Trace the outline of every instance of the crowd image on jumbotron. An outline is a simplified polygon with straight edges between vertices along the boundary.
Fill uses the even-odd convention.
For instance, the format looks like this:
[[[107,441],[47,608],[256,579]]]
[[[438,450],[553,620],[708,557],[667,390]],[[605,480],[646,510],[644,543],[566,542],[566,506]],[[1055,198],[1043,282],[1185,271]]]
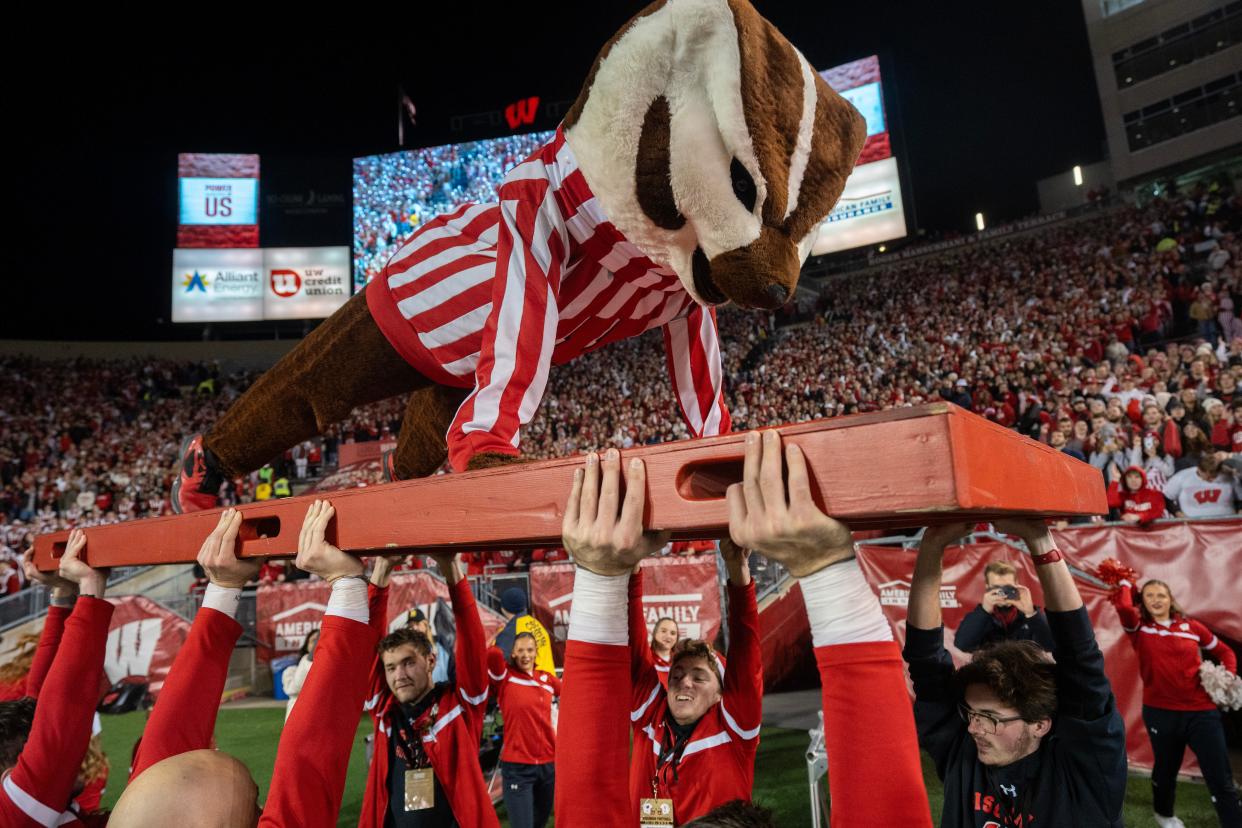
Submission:
[[[408,10],[398,18],[343,19],[304,39],[255,21],[209,46],[201,22],[165,32],[59,35],[15,76],[12,269],[0,315],[0,826],[479,828],[610,828],[1242,826],[1242,33],[1242,4],[1220,0],[1063,0],[1042,4],[809,6],[772,0],[662,0],[652,3]]]

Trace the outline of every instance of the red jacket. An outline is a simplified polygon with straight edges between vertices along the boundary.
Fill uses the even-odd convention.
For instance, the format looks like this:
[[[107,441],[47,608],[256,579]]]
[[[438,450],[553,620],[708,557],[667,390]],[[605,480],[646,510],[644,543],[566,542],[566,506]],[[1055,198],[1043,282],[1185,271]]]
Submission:
[[[643,652],[651,653],[643,637],[635,647],[635,633],[630,634],[631,650],[641,655],[632,662],[632,708],[630,717],[634,730],[629,782],[631,805],[636,814],[641,799],[652,797],[652,780],[656,778],[659,796],[673,799],[675,819],[680,823],[702,816],[714,808],[735,799],[748,799],[752,790],[762,714],[763,682],[754,581],[744,587],[729,584],[730,666],[724,673],[722,699],[697,722],[675,770],[667,766],[657,775],[658,756],[668,732],[666,721],[669,717],[666,688],[660,683],[653,661],[640,659]],[[631,576],[630,605],[641,602],[641,573]]]
[[[824,646],[814,649],[821,677],[827,753],[833,772],[830,778],[834,828],[869,828],[878,824],[930,828],[931,822],[914,723],[900,651],[893,641]],[[628,720],[623,705],[624,691],[631,689],[632,660],[627,647],[577,641],[572,626],[566,646],[565,671],[572,678],[566,682],[560,706],[560,728],[575,737],[558,740],[555,809],[559,824],[597,828],[632,828],[636,820],[627,796],[625,782],[614,770],[629,757]],[[859,741],[859,732],[869,733],[873,737]]]
[[[424,748],[449,799],[456,820],[463,826],[500,826],[478,760],[488,689],[485,636],[477,606],[468,581],[464,577],[449,589],[456,628],[455,657],[457,683],[444,688],[437,720],[423,737]],[[389,765],[390,713],[397,702],[389,689],[380,658],[376,653],[372,657],[371,688],[364,708],[371,713],[375,729],[374,751],[368,774],[359,825],[363,828],[383,828],[389,805]],[[386,629],[387,588],[369,587],[372,626],[377,632]]]
[[[1122,491],[1119,483],[1115,482],[1109,484],[1107,492],[1108,506],[1121,510],[1122,515],[1132,514],[1137,516],[1139,525],[1147,525],[1162,517],[1165,511],[1165,500],[1162,494],[1148,487],[1146,475],[1140,467],[1130,466],[1125,473],[1135,471],[1142,475],[1143,483],[1136,492]]]
[[[101,677],[109,624],[114,608],[107,600],[83,596],[78,598],[75,608],[64,623],[63,651],[47,673],[29,736],[15,766],[5,774],[0,789],[0,825],[10,827],[82,824],[69,806],[81,763],[88,746],[97,697],[92,693],[83,693],[80,689],[97,687]]]
[[[1210,652],[1230,671],[1237,673],[1236,655],[1201,623],[1193,619],[1174,614],[1168,624],[1146,621],[1134,603],[1131,588],[1123,587],[1113,595],[1113,601],[1124,629],[1138,655],[1143,683],[1143,704],[1162,709],[1187,711],[1212,710],[1217,707],[1200,684],[1198,671],[1201,661],[1200,648]]]
[[[555,761],[556,732],[552,720],[552,700],[561,693],[562,681],[553,674],[537,669],[528,675],[507,662],[498,646],[488,649],[488,669],[491,693],[495,695],[504,720],[504,740],[500,757],[502,761],[524,764],[546,764]]]

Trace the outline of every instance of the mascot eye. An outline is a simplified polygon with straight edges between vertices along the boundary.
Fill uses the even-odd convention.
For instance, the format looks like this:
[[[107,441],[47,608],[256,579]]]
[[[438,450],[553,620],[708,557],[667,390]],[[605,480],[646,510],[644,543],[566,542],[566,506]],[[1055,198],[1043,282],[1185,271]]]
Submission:
[[[756,189],[753,179],[742,163],[735,158],[732,161],[730,171],[733,191],[740,202],[749,212],[753,212],[757,195]]]

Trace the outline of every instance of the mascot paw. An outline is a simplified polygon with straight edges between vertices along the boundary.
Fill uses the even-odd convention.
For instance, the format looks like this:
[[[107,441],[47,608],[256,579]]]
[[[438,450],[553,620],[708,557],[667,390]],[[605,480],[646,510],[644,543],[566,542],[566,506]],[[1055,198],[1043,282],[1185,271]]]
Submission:
[[[473,471],[494,468],[523,462],[522,457],[496,452],[483,452],[473,456],[467,464],[467,471]]]

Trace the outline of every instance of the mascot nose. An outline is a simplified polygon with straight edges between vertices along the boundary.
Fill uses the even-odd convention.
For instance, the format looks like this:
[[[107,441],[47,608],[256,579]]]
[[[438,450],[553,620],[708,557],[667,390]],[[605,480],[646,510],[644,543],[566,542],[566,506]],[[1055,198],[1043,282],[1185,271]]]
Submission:
[[[775,308],[784,305],[790,296],[790,289],[783,285],[773,283],[768,286],[766,290],[767,295],[771,301],[770,307]]]

